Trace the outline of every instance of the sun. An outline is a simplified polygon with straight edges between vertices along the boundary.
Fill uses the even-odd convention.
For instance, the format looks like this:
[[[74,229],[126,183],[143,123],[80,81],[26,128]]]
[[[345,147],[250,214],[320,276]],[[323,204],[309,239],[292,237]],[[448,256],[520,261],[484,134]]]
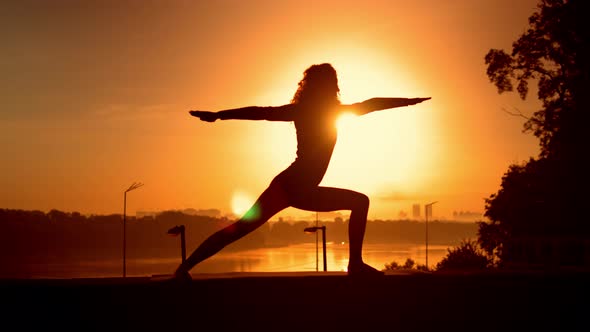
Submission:
[[[254,201],[251,196],[245,193],[240,191],[236,191],[233,195],[231,203],[232,212],[236,215],[241,216],[247,212],[249,208],[253,205]]]

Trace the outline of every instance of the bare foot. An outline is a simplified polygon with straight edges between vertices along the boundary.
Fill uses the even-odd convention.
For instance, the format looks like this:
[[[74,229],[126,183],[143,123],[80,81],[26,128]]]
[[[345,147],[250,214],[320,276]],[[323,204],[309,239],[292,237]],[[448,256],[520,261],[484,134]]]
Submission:
[[[353,264],[348,266],[348,275],[351,276],[380,276],[384,275],[384,272],[378,270],[364,263],[359,263],[361,264]]]
[[[176,270],[174,274],[174,279],[183,282],[188,282],[192,280],[191,274],[186,271],[179,268],[179,269]]]

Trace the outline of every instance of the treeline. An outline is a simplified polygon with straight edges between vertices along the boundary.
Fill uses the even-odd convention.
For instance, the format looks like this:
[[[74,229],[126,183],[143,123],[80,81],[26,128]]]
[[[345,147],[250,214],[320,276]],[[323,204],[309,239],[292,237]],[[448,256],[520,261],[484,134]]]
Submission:
[[[84,216],[79,213],[54,210],[48,212],[0,209],[0,275],[8,270],[31,264],[56,263],[67,263],[85,261],[96,261],[121,258],[123,249],[123,218],[121,214]],[[136,258],[155,258],[180,256],[180,240],[167,234],[168,230],[177,225],[185,225],[187,246],[189,253],[209,235],[233,222],[225,218],[185,214],[178,211],[165,211],[153,216],[146,216],[141,218],[127,217],[126,221],[127,257],[131,259]],[[315,236],[304,233],[305,227],[314,226],[315,222],[300,221],[292,223],[278,221],[266,224],[224,250],[239,250],[268,247],[273,247],[315,241]],[[365,239],[366,243],[424,243],[425,235],[425,224],[413,221],[385,221],[377,220],[368,222]],[[429,243],[434,244],[455,244],[463,239],[476,237],[477,228],[476,223],[441,222],[429,222]],[[327,240],[335,242],[348,242],[348,221],[337,218],[332,221],[320,221],[320,225],[327,226]]]

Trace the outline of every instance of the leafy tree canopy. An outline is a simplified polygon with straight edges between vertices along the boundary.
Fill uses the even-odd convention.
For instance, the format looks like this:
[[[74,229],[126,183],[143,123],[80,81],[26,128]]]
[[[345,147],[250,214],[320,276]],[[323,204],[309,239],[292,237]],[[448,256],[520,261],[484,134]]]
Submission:
[[[511,165],[503,177],[500,190],[486,200],[486,215],[493,222],[480,224],[479,242],[488,254],[494,253],[503,260],[509,260],[511,253],[503,249],[507,243],[515,239],[530,237],[543,237],[548,238],[590,235],[590,228],[584,219],[589,166],[585,144],[588,140],[586,130],[590,88],[590,0],[540,0],[536,11],[530,16],[528,29],[514,42],[510,53],[499,49],[491,49],[485,57],[488,76],[500,93],[517,91],[522,99],[526,99],[532,83],[537,83],[537,96],[543,106],[527,118],[523,129],[533,133],[540,141],[540,156],[521,164]]]
[[[491,49],[485,57],[488,77],[497,88],[499,93],[513,91],[515,86],[522,100],[527,97],[530,82],[537,82],[538,97],[542,102],[542,108],[530,116],[524,126],[525,130],[533,132],[540,140],[541,156],[571,157],[576,154],[575,147],[582,137],[585,116],[588,110],[588,102],[590,62],[590,26],[589,13],[590,3],[586,0],[542,0],[538,5],[538,9],[529,19],[529,27],[512,46],[511,54],[499,49]]]

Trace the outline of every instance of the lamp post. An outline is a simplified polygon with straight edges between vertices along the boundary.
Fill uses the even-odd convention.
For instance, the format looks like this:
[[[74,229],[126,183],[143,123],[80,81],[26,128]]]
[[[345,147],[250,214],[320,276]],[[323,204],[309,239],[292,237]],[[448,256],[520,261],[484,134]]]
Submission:
[[[316,273],[318,270],[318,249],[318,234],[319,233],[315,232],[315,239],[316,259]],[[316,211],[316,220],[315,227],[318,227],[319,225],[319,213],[320,212]]]
[[[425,250],[426,256],[425,261],[426,269],[429,269],[428,264],[428,217],[432,210],[432,205],[433,205],[438,202],[436,201],[425,205],[425,214],[426,234],[426,246]]]
[[[143,186],[143,184],[139,182],[134,182],[129,188],[124,191],[124,204],[123,225],[123,277],[126,277],[126,196],[127,192],[134,190],[142,186]]]
[[[181,239],[181,255],[182,263],[184,263],[186,259],[186,254],[185,233],[185,226],[183,225],[179,225],[181,226],[176,226],[168,230],[167,234],[174,236],[176,236],[180,234]]]
[[[308,227],[304,229],[305,234],[306,233],[316,233],[317,236],[317,231],[320,230],[322,231],[323,253],[323,267],[324,271],[327,271],[326,249],[326,226],[319,226],[314,227]]]

